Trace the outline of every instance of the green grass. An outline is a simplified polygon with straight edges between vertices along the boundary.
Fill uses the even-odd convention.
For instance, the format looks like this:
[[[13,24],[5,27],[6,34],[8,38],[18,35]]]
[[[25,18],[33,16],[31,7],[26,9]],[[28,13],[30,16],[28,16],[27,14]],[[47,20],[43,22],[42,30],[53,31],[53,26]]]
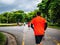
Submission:
[[[47,26],[50,28],[54,28],[60,30],[60,26]]]
[[[60,30],[60,24],[56,24],[50,23],[48,21],[48,27],[50,28],[54,28]]]
[[[6,41],[6,37],[1,31],[0,33],[0,45],[4,45]]]
[[[4,23],[0,23],[0,27],[3,26],[17,26],[17,23],[9,23],[11,24]],[[21,26],[23,24],[18,25]]]

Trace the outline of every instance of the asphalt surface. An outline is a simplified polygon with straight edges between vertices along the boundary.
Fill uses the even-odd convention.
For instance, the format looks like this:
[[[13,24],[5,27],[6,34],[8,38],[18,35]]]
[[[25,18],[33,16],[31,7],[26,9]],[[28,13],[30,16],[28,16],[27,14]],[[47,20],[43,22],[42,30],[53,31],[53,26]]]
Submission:
[[[0,27],[0,31],[2,31],[10,33],[15,36],[17,41],[17,45],[22,45],[23,33],[24,35],[23,30],[24,26],[14,26],[12,27]]]
[[[35,43],[35,39],[33,30],[30,28],[29,29],[27,25],[23,26],[18,26],[6,27],[0,27],[0,31],[8,32],[9,33],[13,34],[16,38],[18,45],[37,45]],[[60,45],[60,30],[50,28],[47,28],[46,32],[45,30],[45,37],[44,35],[45,40],[42,40],[43,45]]]

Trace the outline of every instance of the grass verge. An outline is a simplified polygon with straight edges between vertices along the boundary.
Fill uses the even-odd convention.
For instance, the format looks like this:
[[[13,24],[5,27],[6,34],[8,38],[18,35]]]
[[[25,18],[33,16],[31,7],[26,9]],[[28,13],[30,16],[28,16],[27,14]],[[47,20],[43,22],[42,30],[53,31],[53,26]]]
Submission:
[[[60,30],[60,26],[47,26],[50,28],[54,28]]]
[[[6,40],[6,36],[1,32],[0,33],[0,45],[5,45]]]
[[[9,26],[17,26],[17,24],[15,23],[8,24],[4,23],[0,23],[0,27]],[[22,24],[19,24],[20,27]]]

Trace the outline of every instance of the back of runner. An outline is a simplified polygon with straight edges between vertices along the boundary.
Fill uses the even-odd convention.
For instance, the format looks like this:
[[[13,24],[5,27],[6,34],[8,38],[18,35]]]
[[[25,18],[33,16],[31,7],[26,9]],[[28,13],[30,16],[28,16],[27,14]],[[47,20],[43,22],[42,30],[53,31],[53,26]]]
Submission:
[[[31,26],[34,31],[35,38],[36,42],[37,45],[42,45],[41,42],[42,39],[45,33],[45,31],[47,27],[47,22],[44,18],[40,16],[42,14],[39,12],[38,11],[36,17],[34,17],[31,21]]]

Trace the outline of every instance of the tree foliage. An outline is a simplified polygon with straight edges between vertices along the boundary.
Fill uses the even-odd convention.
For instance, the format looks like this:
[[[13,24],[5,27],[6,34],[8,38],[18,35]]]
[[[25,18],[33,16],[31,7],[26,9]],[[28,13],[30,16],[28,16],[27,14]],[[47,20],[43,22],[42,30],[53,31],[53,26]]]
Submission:
[[[38,7],[40,11],[41,11],[45,18],[47,17],[47,20],[53,22],[54,23],[58,23],[59,25],[60,21],[60,17],[59,19],[60,15],[60,12],[59,14],[60,10],[60,0],[42,0],[42,2],[38,4]]]
[[[0,23],[16,23],[19,20],[19,22],[23,22],[24,19],[24,15],[25,15],[24,11],[21,10],[18,10],[18,11],[13,11],[13,12],[5,12],[5,13],[0,14]],[[20,19],[20,20],[19,19]]]

